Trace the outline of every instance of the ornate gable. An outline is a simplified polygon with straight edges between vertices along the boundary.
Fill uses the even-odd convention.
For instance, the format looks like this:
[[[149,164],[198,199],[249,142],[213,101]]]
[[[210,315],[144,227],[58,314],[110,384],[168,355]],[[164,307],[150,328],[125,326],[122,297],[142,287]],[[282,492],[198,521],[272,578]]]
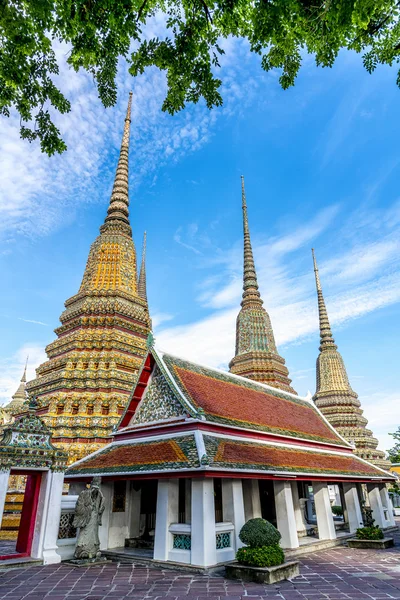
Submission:
[[[137,409],[135,414],[132,419],[130,425],[141,424],[168,419],[175,417],[184,416],[187,414],[183,408],[157,364],[156,364],[153,371],[152,377],[144,396]]]
[[[39,417],[35,414],[37,407],[37,402],[33,399],[29,405],[29,412],[25,415],[3,429],[3,435],[0,441],[0,470],[16,468],[32,468],[57,470],[64,471],[67,460],[67,453],[55,447],[51,442],[51,431]]]

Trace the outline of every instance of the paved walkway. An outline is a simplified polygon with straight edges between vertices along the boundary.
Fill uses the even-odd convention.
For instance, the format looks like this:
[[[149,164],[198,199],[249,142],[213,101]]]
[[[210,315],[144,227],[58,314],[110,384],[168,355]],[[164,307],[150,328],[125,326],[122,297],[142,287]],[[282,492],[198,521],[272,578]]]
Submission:
[[[207,576],[128,564],[111,563],[91,568],[75,568],[66,564],[50,566],[22,568],[4,571],[0,571],[0,600],[186,600],[204,600],[208,598],[215,600],[236,600],[274,598],[282,600],[295,600],[400,599],[400,535],[396,533],[397,547],[387,551],[358,550],[341,547],[305,556],[301,560],[301,577],[270,586],[230,581],[220,576]]]

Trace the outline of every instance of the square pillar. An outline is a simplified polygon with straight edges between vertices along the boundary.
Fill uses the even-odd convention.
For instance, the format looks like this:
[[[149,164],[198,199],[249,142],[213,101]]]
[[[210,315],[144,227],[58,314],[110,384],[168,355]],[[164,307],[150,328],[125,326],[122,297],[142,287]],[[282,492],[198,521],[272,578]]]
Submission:
[[[380,526],[378,527],[384,528],[386,523],[384,516],[382,501],[380,491],[379,484],[375,483],[367,483],[367,490],[370,506],[372,510],[372,515],[375,522],[375,526]]]
[[[362,515],[357,487],[357,484],[351,483],[343,482],[343,492],[345,504],[347,512],[347,521],[349,525],[349,532],[354,533],[358,528],[363,527],[363,522]]]
[[[336,532],[330,502],[328,486],[326,482],[313,482],[314,499],[317,521],[319,539],[336,539]]]
[[[169,531],[170,524],[178,522],[179,498],[179,479],[160,479],[158,483],[156,513],[156,520],[154,546],[154,560],[168,561],[169,551],[172,550],[172,535]]]
[[[292,481],[291,483],[293,504],[296,524],[297,533],[298,537],[305,537],[307,534],[307,527],[305,517],[305,503],[304,498],[300,500],[299,496],[298,485],[297,481]]]
[[[211,566],[217,564],[216,543],[215,518],[214,487],[213,478],[201,479],[192,479],[192,501],[191,546],[191,564],[201,566]]]
[[[387,509],[387,513],[386,526],[393,527],[395,526],[395,522],[393,512],[392,503],[389,496],[386,484],[380,484],[379,487],[383,509],[384,509]],[[384,515],[386,511],[384,510]]]
[[[231,522],[234,526],[234,551],[243,546],[243,545],[239,538],[239,533],[245,522],[244,503],[242,481],[241,479],[222,479],[222,492],[223,514],[223,518],[224,522]]]
[[[130,515],[129,538],[136,538],[140,536],[140,525],[141,503],[141,489],[135,490],[133,486],[135,482],[131,482],[130,491]]]
[[[192,523],[191,522],[191,507],[192,503],[191,500],[192,486],[191,479],[187,478],[185,480],[185,522],[188,524]]]
[[[61,506],[64,478],[64,473],[48,471],[42,474],[35,527],[32,544],[31,556],[34,558],[42,558],[44,564],[52,564],[61,562],[61,557],[57,551],[58,549],[57,544],[61,512]]]
[[[6,497],[10,472],[10,469],[0,470],[0,529],[1,525],[3,516]]]
[[[261,503],[258,479],[242,479],[243,492],[244,504],[245,518],[245,522],[251,519],[256,518],[262,518]]]
[[[101,492],[103,493],[105,505],[105,509],[102,516],[102,524],[99,528],[99,533],[100,551],[108,549],[110,547],[109,542],[110,525],[111,517],[112,506],[113,492],[113,482],[104,478],[101,484]]]
[[[294,507],[293,502],[291,481],[274,481],[275,508],[277,521],[277,528],[281,534],[281,546],[284,548],[297,548],[299,545]]]

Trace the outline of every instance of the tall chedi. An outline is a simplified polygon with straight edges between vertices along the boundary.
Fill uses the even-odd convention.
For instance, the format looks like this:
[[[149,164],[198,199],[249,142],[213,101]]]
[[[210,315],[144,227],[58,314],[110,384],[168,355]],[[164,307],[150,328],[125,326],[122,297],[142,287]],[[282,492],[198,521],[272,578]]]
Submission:
[[[388,470],[390,465],[389,461],[385,460],[385,453],[377,449],[378,441],[373,435],[372,431],[366,428],[368,421],[364,416],[358,396],[353,390],[350,384],[342,356],[338,351],[332,333],[323,294],[314,250],[312,250],[318,301],[320,336],[320,344],[316,367],[316,392],[313,398],[316,405],[335,429],[348,441],[354,444],[357,455],[381,468]]]
[[[291,386],[291,382],[285,361],[278,353],[269,316],[263,305],[258,286],[249,230],[244,180],[241,176],[242,190],[243,229],[244,237],[244,261],[243,290],[241,308],[236,321],[236,346],[235,357],[230,361],[229,368],[232,373],[279,388],[292,393],[296,393]]]
[[[57,339],[46,347],[48,360],[37,369],[36,379],[27,384],[28,393],[37,397],[44,421],[53,429],[53,443],[68,450],[70,463],[105,444],[126,405],[127,401],[146,350],[146,339],[151,328],[147,299],[139,290],[136,252],[129,220],[128,169],[132,94],[130,94],[116,175],[105,222],[100,228],[100,234],[91,246],[84,275],[78,293],[66,301],[65,309],[60,318],[61,326],[56,329]]]

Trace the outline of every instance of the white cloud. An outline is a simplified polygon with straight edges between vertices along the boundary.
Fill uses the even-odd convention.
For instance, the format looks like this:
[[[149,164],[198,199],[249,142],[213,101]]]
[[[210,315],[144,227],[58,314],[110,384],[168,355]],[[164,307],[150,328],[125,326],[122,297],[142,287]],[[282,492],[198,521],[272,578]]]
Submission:
[[[18,320],[24,321],[24,322],[36,324],[44,326],[49,326],[48,324],[40,321],[18,317]]]
[[[20,347],[14,355],[6,359],[0,360],[0,404],[8,403],[17,389],[24,370],[26,360],[29,355],[27,370],[27,380],[29,381],[35,377],[35,369],[46,360],[46,355],[43,347],[35,343],[27,343]]]
[[[41,236],[63,226],[75,218],[74,208],[88,202],[101,202],[106,204],[111,189],[120,141],[129,89],[133,88],[131,149],[131,187],[137,186],[141,179],[150,175],[154,179],[155,171],[168,162],[170,164],[199,149],[209,141],[218,119],[224,116],[228,118],[250,101],[250,89],[254,88],[254,81],[248,77],[239,87],[240,73],[246,72],[246,63],[249,59],[249,52],[239,41],[231,40],[227,47],[228,51],[224,59],[227,72],[223,92],[225,102],[223,107],[210,111],[201,102],[172,117],[160,111],[166,91],[166,76],[155,68],[148,68],[145,73],[134,80],[128,73],[126,64],[121,62],[118,78],[118,105],[111,109],[104,109],[100,102],[92,79],[82,71],[75,73],[66,63],[67,47],[57,45],[56,50],[61,66],[58,83],[71,102],[73,110],[65,115],[55,114],[55,121],[68,146],[68,152],[49,158],[41,153],[38,146],[19,139],[19,117],[14,113],[9,119],[2,117],[2,134],[0,138],[0,174],[2,182],[0,193],[0,209],[2,213],[0,236],[11,238],[16,235]],[[165,33],[163,16],[155,15],[150,24],[147,33],[150,37]],[[229,64],[230,56],[235,56],[238,51],[243,60]],[[110,161],[110,151],[115,153]]]

